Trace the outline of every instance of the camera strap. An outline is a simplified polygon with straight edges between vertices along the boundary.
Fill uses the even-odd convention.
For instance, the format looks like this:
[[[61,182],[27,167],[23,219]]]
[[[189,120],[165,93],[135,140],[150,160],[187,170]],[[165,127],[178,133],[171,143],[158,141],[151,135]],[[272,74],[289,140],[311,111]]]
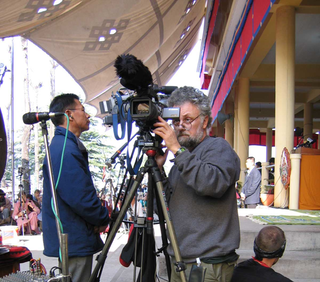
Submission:
[[[117,101],[117,106],[114,107],[112,112],[113,124],[114,135],[117,140],[121,140],[124,138],[126,129],[126,122],[127,124],[127,140],[128,140],[127,144],[129,145],[130,140],[132,131],[132,122],[133,122],[130,110],[127,113],[127,122],[126,120],[126,116],[122,101],[122,99],[118,92],[117,92],[115,96]],[[139,148],[134,166],[131,165],[132,159],[134,155],[135,147],[130,157],[129,150],[129,146],[127,146],[127,167],[130,174],[131,175],[137,175],[139,169],[141,165],[143,157],[143,153],[141,156],[141,148]],[[118,126],[119,122],[121,126],[121,137],[119,137],[118,132]],[[119,117],[120,121],[117,121]]]
[[[122,102],[122,99],[118,92],[117,92],[115,96],[118,104],[118,107],[115,106],[114,109],[116,109],[112,111],[113,125],[114,135],[117,140],[121,140],[123,139],[125,135],[126,127],[125,114]],[[121,137],[119,137],[118,132],[118,124],[119,122],[121,126]],[[118,123],[118,115],[120,119],[120,120]],[[131,128],[130,130],[130,136],[131,134]],[[130,138],[129,136],[128,141]]]
[[[135,146],[133,150],[131,155],[130,157],[129,150],[129,146],[127,146],[127,167],[130,174],[131,175],[137,175],[139,169],[141,165],[143,158],[143,154],[141,154],[142,150],[139,146],[139,148],[136,159],[134,167],[132,167],[131,163],[133,158],[136,147]],[[128,144],[129,144],[131,136],[132,128],[132,117],[130,113],[130,111],[128,111],[127,118],[128,125],[127,130]]]

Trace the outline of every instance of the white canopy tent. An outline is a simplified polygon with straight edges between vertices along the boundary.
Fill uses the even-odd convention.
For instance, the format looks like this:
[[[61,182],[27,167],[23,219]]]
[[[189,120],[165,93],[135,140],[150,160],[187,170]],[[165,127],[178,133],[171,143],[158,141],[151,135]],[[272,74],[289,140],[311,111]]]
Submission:
[[[187,56],[198,39],[198,32],[205,13],[206,0],[63,0],[22,0],[18,1],[2,0],[0,14],[0,38],[20,35],[30,40],[46,52],[67,70],[83,89],[86,95],[85,102],[95,106],[99,111],[99,102],[110,98],[111,94],[121,87],[113,65],[117,55],[131,53],[142,61],[149,69],[153,76],[154,83],[162,86],[166,84]]]

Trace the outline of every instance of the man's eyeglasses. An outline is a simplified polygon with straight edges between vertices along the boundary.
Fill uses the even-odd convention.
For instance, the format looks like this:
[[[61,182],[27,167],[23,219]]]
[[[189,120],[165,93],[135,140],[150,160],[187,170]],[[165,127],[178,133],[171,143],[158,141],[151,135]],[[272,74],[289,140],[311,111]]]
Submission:
[[[179,127],[181,125],[185,130],[189,131],[191,129],[192,125],[193,122],[200,116],[202,115],[200,113],[196,118],[192,119],[193,118],[186,118],[186,119],[181,121],[179,120],[173,120],[172,125],[173,123],[174,127]]]
[[[78,109],[67,109],[72,111],[79,110],[85,112],[86,112],[85,109],[86,108],[82,108]]]

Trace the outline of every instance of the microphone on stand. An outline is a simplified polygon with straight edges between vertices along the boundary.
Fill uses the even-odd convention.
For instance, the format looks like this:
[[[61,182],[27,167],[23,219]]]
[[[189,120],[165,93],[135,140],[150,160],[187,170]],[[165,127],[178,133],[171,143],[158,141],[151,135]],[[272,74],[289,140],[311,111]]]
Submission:
[[[312,144],[315,143],[316,140],[312,140],[314,139],[308,137],[306,143],[305,141],[306,146],[311,147]]]
[[[23,122],[26,124],[33,124],[39,122],[43,120],[45,121],[57,116],[61,116],[64,115],[64,112],[30,112],[23,115]]]

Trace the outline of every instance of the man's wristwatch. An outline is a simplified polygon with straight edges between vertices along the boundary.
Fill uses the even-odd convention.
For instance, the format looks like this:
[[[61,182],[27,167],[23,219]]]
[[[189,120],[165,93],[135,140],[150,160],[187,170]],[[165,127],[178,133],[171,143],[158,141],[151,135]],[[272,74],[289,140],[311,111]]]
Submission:
[[[176,157],[182,153],[183,152],[187,150],[185,147],[180,147],[174,155]]]

